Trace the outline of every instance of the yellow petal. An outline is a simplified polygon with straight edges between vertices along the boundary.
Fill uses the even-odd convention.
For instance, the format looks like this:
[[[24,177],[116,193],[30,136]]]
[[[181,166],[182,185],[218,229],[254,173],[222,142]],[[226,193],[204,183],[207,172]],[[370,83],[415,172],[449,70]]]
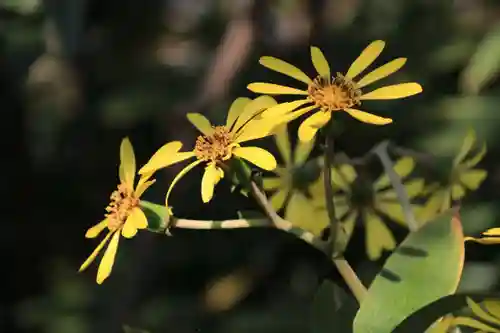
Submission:
[[[281,103],[271,107],[263,112],[261,115],[265,118],[269,117],[273,117],[282,116],[299,107],[307,103],[310,103],[311,101],[307,99],[302,99],[304,100],[298,100],[290,102]]]
[[[464,171],[464,172],[460,174],[459,179],[462,184],[468,189],[473,190],[477,190],[486,177],[488,173],[484,170],[478,169],[472,169],[470,170]]]
[[[107,227],[108,223],[108,219],[106,218],[100,222],[92,227],[88,229],[85,235],[86,238],[94,238],[96,237]]]
[[[394,250],[396,246],[396,242],[390,230],[378,216],[371,212],[366,212],[366,233],[365,237],[366,241],[367,254],[370,260],[376,260],[381,257],[383,250]]]
[[[386,77],[401,69],[408,59],[404,58],[398,58],[389,62],[369,73],[362,78],[357,83],[358,88],[362,88],[370,84]]]
[[[498,227],[494,228],[493,228],[486,230],[488,231],[483,232],[482,235],[489,236],[500,236],[500,228]]]
[[[295,226],[311,232],[312,233],[317,236],[321,235],[324,228],[328,226],[329,222],[327,214],[321,214],[315,211],[307,197],[298,191],[294,191],[291,196],[285,211],[285,219],[291,222]]]
[[[375,204],[375,208],[382,213],[387,216],[392,220],[399,223],[401,225],[406,226],[405,216],[402,207],[400,203],[396,202],[387,202],[377,201]]]
[[[288,123],[298,118],[306,113],[319,108],[315,105],[311,105],[297,110],[289,113],[280,117],[280,122],[283,123]]]
[[[202,180],[201,189],[201,194],[203,203],[208,203],[212,199],[215,187],[220,180],[221,176],[220,172],[215,164],[210,163],[205,169]]]
[[[497,325],[500,325],[500,318],[497,318],[493,316],[485,311],[484,311],[480,305],[469,298],[466,299],[466,300],[469,307],[476,316],[487,322],[493,323]]]
[[[134,182],[136,169],[136,164],[134,152],[131,142],[128,138],[124,138],[121,143],[120,150],[120,169],[124,179],[125,184],[131,189],[133,189]]]
[[[258,139],[263,138],[267,136],[273,135],[275,131],[277,126],[281,124],[281,120],[278,118],[261,118],[263,119],[252,120],[246,125],[235,135],[234,140],[235,143],[240,143],[244,142]]]
[[[483,303],[484,306],[489,313],[493,315],[497,318],[500,318],[500,302],[497,298],[496,300],[485,300]]]
[[[156,151],[147,163],[139,170],[139,174],[144,175],[149,174],[163,168],[194,156],[194,152],[178,152],[182,145],[181,141],[174,141],[166,144]]]
[[[382,87],[361,96],[361,100],[383,100],[398,99],[408,97],[422,92],[422,88],[420,84],[412,82],[410,83],[405,83],[397,84],[389,86]]]
[[[136,189],[135,193],[137,198],[140,198],[147,189],[157,181],[153,179],[154,180],[151,180],[143,182],[139,182]]]
[[[258,82],[254,83],[250,83],[247,87],[250,91],[257,93],[273,95],[289,94],[294,95],[308,95],[308,91],[285,86],[269,83]]]
[[[113,236],[104,254],[99,266],[96,280],[98,284],[102,284],[105,279],[109,277],[113,267],[115,258],[117,251],[120,235],[120,234],[117,230]]]
[[[259,147],[238,147],[233,150],[233,154],[248,161],[261,168],[268,171],[274,170],[277,166],[277,162],[273,155],[266,150]]]
[[[452,199],[455,200],[461,199],[461,198],[465,196],[465,190],[463,186],[458,184],[453,184],[451,190]]]
[[[228,115],[226,121],[226,127],[231,128],[232,126],[243,111],[248,103],[252,100],[251,99],[246,97],[237,97],[232,103],[228,112]]]
[[[331,75],[330,72],[330,68],[328,63],[324,55],[321,50],[317,47],[311,47],[310,51],[311,53],[311,58],[314,66],[316,70],[319,74],[321,76],[330,79]]]
[[[311,82],[311,79],[301,70],[295,66],[288,63],[282,60],[272,57],[268,56],[264,56],[260,58],[259,63],[264,66],[270,69],[275,71],[286,75],[308,84]]]
[[[485,245],[493,245],[500,244],[500,237],[487,237],[481,238],[465,237],[464,241],[471,241]]]
[[[419,214],[418,219],[425,223],[435,217],[438,212],[440,212],[441,208],[446,202],[445,198],[447,194],[447,192],[443,190],[439,190],[430,197],[421,210],[419,210]]]
[[[476,140],[476,136],[474,131],[473,129],[469,129],[465,137],[461,147],[457,155],[454,160],[454,165],[456,165],[462,162],[464,158],[465,158],[472,148]]]
[[[356,179],[357,175],[356,171],[352,165],[347,164],[343,164],[336,168],[332,168],[331,175],[332,183],[343,190],[345,192],[350,192],[350,186],[355,179]]]
[[[273,208],[277,211],[279,211],[284,206],[286,199],[288,195],[288,190],[283,188],[279,189],[271,196],[269,200]]]
[[[487,149],[486,144],[483,144],[479,152],[470,158],[461,163],[462,166],[466,168],[472,168],[476,166],[484,157],[487,151]]]
[[[94,250],[91,254],[81,266],[78,271],[81,272],[87,268],[95,259],[99,253],[106,244],[113,233],[114,232],[109,232],[106,236],[99,244]]]
[[[134,227],[138,229],[146,229],[148,226],[148,222],[146,217],[144,213],[139,207],[135,207],[132,212],[130,216],[128,217],[132,219],[132,220]]]
[[[469,327],[475,329],[474,333],[500,333],[500,329],[495,328],[478,320],[472,318],[466,317],[457,317],[453,319],[453,325],[458,326],[464,326]],[[444,332],[449,332],[447,331],[441,331]],[[440,333],[442,332],[437,332]]]
[[[264,110],[265,110],[276,105],[278,103],[270,96],[265,95],[255,98],[257,99],[252,100],[245,106],[243,111],[237,119],[235,124],[231,131],[234,133],[239,130],[243,128],[250,123],[249,121]]]
[[[298,136],[300,141],[305,142],[311,141],[315,136],[318,130],[325,125],[326,125],[331,118],[331,112],[319,111],[310,116],[300,124],[298,131]]]
[[[413,170],[415,166],[415,160],[411,157],[403,157],[398,160],[394,165],[394,171],[398,174],[400,178],[404,178],[408,176]],[[386,173],[385,173],[375,181],[374,186],[377,191],[383,188],[387,187],[391,185],[390,179]]]
[[[409,181],[404,184],[404,187],[409,198],[411,199],[423,193],[425,185],[425,181],[422,179],[414,179]],[[396,191],[392,188],[377,193],[377,197],[381,199],[397,200],[398,198]]]
[[[281,186],[282,186],[283,182],[281,178],[279,177],[264,177],[263,180],[263,189],[267,191],[274,190]]]
[[[346,74],[346,77],[353,79],[354,78],[363,71],[370,65],[374,62],[374,61],[380,54],[385,46],[385,42],[381,40],[376,40],[369,44],[361,53],[357,58],[351,65]]]
[[[289,165],[291,161],[291,148],[289,139],[288,130],[286,124],[284,124],[277,127],[275,133],[274,137],[276,144],[285,164],[285,165]]]
[[[132,215],[130,215],[125,222],[121,231],[122,236],[126,238],[130,238],[134,237],[137,233],[137,228],[135,227],[133,219],[132,218],[131,219]]]
[[[375,115],[370,113],[359,110],[353,109],[345,109],[344,111],[346,112],[353,117],[362,122],[377,125],[385,125],[393,122],[391,118],[386,118],[378,116]]]
[[[294,163],[296,166],[300,166],[306,162],[315,144],[315,138],[314,138],[309,141],[305,142],[300,141],[300,140],[297,142],[294,154]]]
[[[187,118],[192,124],[194,126],[204,135],[208,135],[207,136],[212,134],[214,130],[209,120],[203,115],[199,113],[188,113],[186,116]]]
[[[167,209],[169,207],[168,202],[168,200],[172,190],[178,181],[186,174],[192,169],[199,164],[203,162],[202,160],[196,160],[188,165],[177,174],[174,178],[170,185],[166,195],[166,205]]]

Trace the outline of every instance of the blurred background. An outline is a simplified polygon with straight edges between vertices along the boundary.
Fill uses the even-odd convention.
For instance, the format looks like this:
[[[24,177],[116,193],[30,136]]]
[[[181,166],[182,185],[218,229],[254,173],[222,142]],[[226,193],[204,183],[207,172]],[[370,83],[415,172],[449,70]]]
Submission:
[[[490,174],[479,190],[465,199],[463,214],[465,232],[472,235],[497,224],[500,208],[495,204],[500,181],[499,159],[495,156],[500,150],[500,86],[496,75],[500,67],[500,4],[493,0],[188,0],[112,1],[80,0],[0,0],[0,105],[5,146],[4,161],[8,200],[4,209],[1,239],[4,256],[4,282],[0,307],[1,332],[85,333],[96,332],[123,332],[122,324],[158,332],[308,332],[309,309],[319,282],[327,275],[339,279],[319,253],[289,235],[265,230],[253,230],[178,232],[171,239],[145,232],[121,245],[112,276],[101,287],[95,284],[96,264],[80,275],[76,271],[97,243],[84,239],[86,229],[100,220],[116,182],[120,140],[129,135],[141,165],[166,141],[176,139],[192,145],[197,134],[185,118],[186,112],[201,112],[214,121],[222,120],[232,100],[238,96],[255,97],[245,86],[251,82],[284,79],[259,65],[258,56],[269,55],[282,58],[313,74],[308,47],[315,44],[325,52],[333,71],[344,71],[364,47],[375,38],[388,41],[380,62],[403,55],[409,59],[404,69],[386,81],[418,81],[424,86],[424,93],[408,100],[375,103],[369,111],[394,118],[394,124],[385,127],[367,126],[339,115],[340,135],[336,147],[353,157],[362,155],[377,142],[388,138],[400,146],[439,154],[457,151],[468,127],[473,127],[490,150],[481,165]],[[177,215],[192,218],[219,219],[234,217],[236,210],[253,206],[246,198],[230,195],[229,184],[220,184],[212,205],[202,205],[199,193],[200,174],[195,171],[178,185],[173,200]],[[500,247],[467,244],[467,262],[460,290],[477,291],[498,290],[500,278]],[[144,197],[162,204],[168,184],[179,168],[175,167],[159,173],[157,183]],[[366,259],[364,249],[351,245],[347,256],[368,280],[375,268],[357,265]],[[206,293],[213,281],[225,281],[221,287]],[[317,331],[334,332],[330,326]]]

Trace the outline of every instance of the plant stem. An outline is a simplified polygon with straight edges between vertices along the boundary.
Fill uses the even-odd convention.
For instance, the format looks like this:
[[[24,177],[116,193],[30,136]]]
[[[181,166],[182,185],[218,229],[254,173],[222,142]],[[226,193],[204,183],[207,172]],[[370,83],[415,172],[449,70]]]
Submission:
[[[358,277],[355,272],[344,257],[332,257],[332,261],[335,265],[351,291],[360,305],[367,295],[367,290]]]
[[[323,173],[323,177],[325,193],[325,202],[330,224],[330,231],[328,245],[328,251],[330,255],[334,253],[337,233],[336,234],[338,222],[336,218],[334,200],[334,194],[332,186],[331,171],[333,166],[334,154],[334,140],[331,134],[327,130],[325,140],[324,154]],[[330,121],[328,125],[331,125],[331,119]]]
[[[402,207],[405,218],[405,220],[410,231],[415,231],[419,229],[419,225],[413,213],[410,201],[404,186],[399,176],[394,169],[394,164],[391,159],[388,153],[388,149],[389,141],[383,141],[374,148],[373,151],[379,158],[384,168],[385,173],[387,174],[398,197],[400,203]]]

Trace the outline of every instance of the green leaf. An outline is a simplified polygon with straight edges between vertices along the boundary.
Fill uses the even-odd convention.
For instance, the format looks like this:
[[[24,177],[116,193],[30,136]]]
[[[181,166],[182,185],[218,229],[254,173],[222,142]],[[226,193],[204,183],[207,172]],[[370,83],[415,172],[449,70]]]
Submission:
[[[428,304],[440,298],[455,292],[462,272],[464,257],[464,239],[461,224],[455,209],[450,209],[426,224],[416,232],[410,233],[388,260],[370,287],[366,298],[361,305],[354,321],[354,333],[383,333],[392,332],[397,325],[414,312]]]
[[[477,48],[468,65],[464,71],[461,80],[461,86],[464,92],[476,94],[487,84],[493,80],[500,70],[500,24],[496,24],[480,43]]]
[[[141,200],[140,204],[142,209],[146,216],[148,221],[148,230],[155,232],[164,233],[168,225],[170,218],[167,208],[163,205],[156,204],[145,200]]]

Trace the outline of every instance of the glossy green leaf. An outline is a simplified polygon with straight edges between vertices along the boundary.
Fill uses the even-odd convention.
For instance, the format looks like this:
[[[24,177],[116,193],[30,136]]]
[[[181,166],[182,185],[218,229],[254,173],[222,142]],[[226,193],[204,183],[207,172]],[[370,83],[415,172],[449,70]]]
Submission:
[[[454,216],[456,210],[448,210],[423,226],[421,229],[409,235],[389,258],[381,271],[375,279],[369,289],[368,295],[361,305],[354,321],[354,333],[382,333],[393,332],[394,328],[406,318],[417,310],[438,299],[455,292],[462,272],[464,257],[464,239],[460,219]]]
[[[495,25],[480,43],[471,59],[462,76],[461,85],[463,90],[468,93],[478,93],[483,87],[494,79],[500,70],[500,24]]]
[[[148,230],[155,232],[159,232],[163,233],[169,221],[169,216],[167,208],[163,205],[161,205],[147,201],[141,199],[141,208],[145,214],[147,218],[148,222]]]

